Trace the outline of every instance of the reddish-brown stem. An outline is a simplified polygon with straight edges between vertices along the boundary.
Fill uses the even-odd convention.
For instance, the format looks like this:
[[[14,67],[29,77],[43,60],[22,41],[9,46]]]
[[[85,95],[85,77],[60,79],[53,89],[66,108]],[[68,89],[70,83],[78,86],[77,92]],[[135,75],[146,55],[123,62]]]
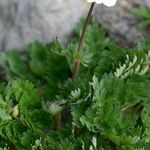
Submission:
[[[83,44],[85,36],[85,35],[88,25],[89,24],[93,9],[94,9],[95,2],[94,1],[91,5],[90,9],[87,16],[83,29],[81,35],[78,47],[78,50],[76,51],[81,52],[83,48]],[[72,74],[72,79],[75,80],[78,74],[80,67],[80,60],[77,60],[74,67]]]
[[[83,48],[83,44],[85,36],[86,31],[89,23],[90,21],[91,16],[95,3],[94,1],[91,5],[90,9],[87,16],[83,29],[81,35],[79,42],[78,48],[77,51],[80,52],[81,52]],[[72,74],[72,79],[75,80],[78,74],[80,67],[80,60],[77,60],[74,67]],[[61,113],[58,113],[54,118],[54,124],[57,131],[60,127],[61,125]]]

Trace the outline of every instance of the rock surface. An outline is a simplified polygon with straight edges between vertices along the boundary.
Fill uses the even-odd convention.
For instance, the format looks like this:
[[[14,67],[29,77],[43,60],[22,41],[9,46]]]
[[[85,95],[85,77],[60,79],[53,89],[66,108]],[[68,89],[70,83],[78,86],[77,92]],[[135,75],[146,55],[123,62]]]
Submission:
[[[144,29],[140,29],[137,27],[138,21],[139,23],[139,18],[133,15],[131,11],[132,11],[133,8],[137,8],[142,6],[146,6],[150,7],[150,0],[118,0],[117,5],[113,7],[109,8],[101,5],[97,5],[95,11],[94,16],[95,16],[97,21],[107,30],[112,39],[113,39],[123,46],[132,46],[137,43],[140,39],[146,37],[150,37],[150,28]]]
[[[25,45],[34,40],[38,40],[42,42],[47,42],[51,40],[56,37],[58,37],[60,41],[64,42],[63,43],[67,41],[74,27],[78,22],[80,17],[83,16],[86,7],[85,6],[86,4],[84,0],[0,0],[0,50],[16,48],[17,49],[21,49],[25,47]]]
[[[49,41],[56,37],[62,42],[65,43],[67,42],[76,24],[79,20],[84,14],[87,10],[87,6],[86,0],[0,0],[0,50],[11,49],[15,48],[16,49],[22,49],[29,43],[35,40],[38,40],[44,43]],[[109,8],[101,5],[96,5],[94,16],[99,24],[101,24],[107,31],[111,37],[115,40],[121,45],[127,45],[132,46],[143,37],[147,37],[150,36],[150,29],[140,30],[137,26],[139,19],[132,14],[131,11],[134,8],[142,6],[150,6],[150,0],[118,0],[117,6]]]

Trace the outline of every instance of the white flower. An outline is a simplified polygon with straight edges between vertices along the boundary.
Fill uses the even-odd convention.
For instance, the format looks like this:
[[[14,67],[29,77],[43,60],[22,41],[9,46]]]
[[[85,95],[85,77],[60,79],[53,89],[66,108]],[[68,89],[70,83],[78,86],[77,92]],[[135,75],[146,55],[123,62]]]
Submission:
[[[117,0],[86,0],[89,2],[96,2],[98,4],[103,4],[109,7],[114,6],[116,4]]]

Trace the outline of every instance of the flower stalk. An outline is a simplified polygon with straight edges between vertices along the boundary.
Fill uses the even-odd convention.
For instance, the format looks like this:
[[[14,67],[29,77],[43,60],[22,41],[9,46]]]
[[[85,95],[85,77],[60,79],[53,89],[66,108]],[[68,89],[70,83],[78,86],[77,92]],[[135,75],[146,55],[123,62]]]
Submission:
[[[81,35],[79,42],[78,49],[77,50],[78,52],[82,52],[83,48],[83,44],[85,36],[86,31],[91,18],[92,13],[94,8],[95,3],[94,1],[91,5],[90,9],[87,16],[83,29]],[[80,60],[78,59],[75,64],[72,74],[72,79],[75,80],[78,74],[80,67]]]
[[[91,17],[95,4],[95,2],[92,2],[91,6],[88,13],[85,23],[83,28],[79,42],[78,48],[77,50],[78,52],[82,52],[83,48],[83,44],[85,37],[85,33],[86,35],[87,28],[91,19]],[[78,59],[75,64],[72,74],[72,79],[74,80],[76,79],[80,69],[80,60]],[[84,129],[80,128],[75,127],[74,130],[74,132],[75,136],[79,136],[83,131],[83,130]]]
[[[78,48],[77,50],[78,52],[82,52],[83,48],[83,44],[85,37],[85,36],[89,22],[90,22],[91,16],[94,8],[95,2],[92,2],[91,6],[88,13],[85,23],[83,28],[79,42]],[[72,78],[74,81],[77,77],[80,67],[80,60],[78,59],[75,64],[74,68],[72,72]],[[56,130],[60,130],[59,129],[61,126],[61,113],[59,112],[54,118],[54,123]]]

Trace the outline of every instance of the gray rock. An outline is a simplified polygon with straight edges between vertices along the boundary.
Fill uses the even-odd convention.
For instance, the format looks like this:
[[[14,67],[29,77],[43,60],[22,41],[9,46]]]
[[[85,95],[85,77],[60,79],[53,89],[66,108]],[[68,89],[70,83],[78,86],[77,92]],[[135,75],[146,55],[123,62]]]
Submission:
[[[146,6],[150,7],[150,0],[118,0],[117,5],[113,7],[109,8],[101,5],[97,5],[95,11],[94,15],[98,23],[100,23],[108,32],[108,33],[111,37],[113,39],[117,42],[122,46],[132,46],[137,43],[140,39],[146,37],[150,37],[150,28],[144,29],[140,29],[137,27],[138,21],[139,23],[139,18],[133,15],[131,11],[132,11],[133,8],[137,8],[142,6]]]
[[[44,43],[50,41],[57,36],[61,42],[65,44],[69,39],[72,34],[74,28],[76,24],[79,20],[84,14],[87,10],[87,5],[86,0],[0,0],[0,50],[11,49],[15,48],[16,49],[22,49],[29,43],[35,40],[38,40]],[[110,36],[122,46],[127,45],[132,46],[143,37],[148,37],[150,34],[149,29],[144,30],[140,30],[137,26],[138,21],[138,17],[135,17],[131,12],[132,9],[137,7],[144,6],[150,6],[150,0],[118,0],[117,6],[109,8],[102,5],[97,5],[95,9],[94,15],[98,23],[102,25],[106,29]]]
[[[0,48],[1,50],[14,48],[17,49],[22,49],[30,42],[35,41],[33,40],[38,40],[44,43],[49,41],[56,37],[63,43],[65,43],[69,38],[74,28],[74,27],[79,20],[79,19],[84,13],[87,5],[86,4],[84,0],[29,0],[0,0]]]

